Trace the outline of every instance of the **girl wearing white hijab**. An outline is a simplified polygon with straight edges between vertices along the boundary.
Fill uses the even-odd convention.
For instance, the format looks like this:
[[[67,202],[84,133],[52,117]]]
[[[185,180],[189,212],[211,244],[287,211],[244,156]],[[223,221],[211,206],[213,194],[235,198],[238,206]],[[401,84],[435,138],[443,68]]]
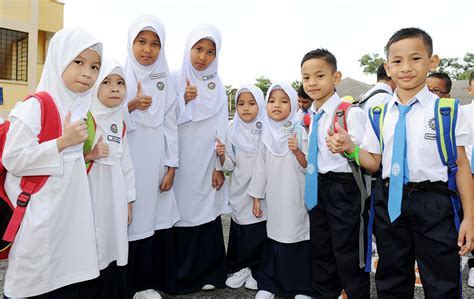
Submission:
[[[17,104],[10,114],[11,124],[7,137],[3,157],[3,162],[8,171],[5,184],[5,189],[14,206],[21,190],[20,185],[21,176],[30,175],[50,175],[43,188],[32,196],[10,252],[4,292],[7,297],[69,298],[90,298],[90,294],[82,288],[85,283],[78,283],[98,277],[99,272],[91,200],[82,149],[83,143],[87,136],[87,129],[83,119],[88,111],[92,97],[90,91],[98,76],[102,52],[102,44],[88,32],[78,29],[64,29],[57,32],[51,40],[41,79],[37,89],[50,94],[59,110],[62,124],[62,137],[38,144],[37,137],[41,129],[41,109],[38,101],[33,99]]]
[[[94,149],[86,157],[86,162],[92,160],[88,175],[93,207],[95,232],[96,236],[100,275],[96,282],[98,291],[97,296],[101,298],[127,298],[125,266],[128,260],[128,237],[127,230],[131,212],[128,208],[135,199],[135,181],[133,167],[130,156],[126,137],[123,117],[122,103],[125,97],[126,89],[123,69],[118,62],[112,59],[104,59],[99,76],[93,91],[94,96],[90,110],[95,122],[96,128]],[[101,144],[107,145],[101,148],[97,145]]]
[[[128,36],[128,55],[125,66],[125,77],[127,84],[127,106],[129,114],[126,121],[128,141],[136,178],[136,200],[133,204],[133,220],[128,230],[130,243],[129,260],[129,293],[145,291],[147,296],[160,296],[152,289],[158,289],[169,292],[169,286],[165,283],[174,278],[174,248],[171,227],[180,219],[172,187],[175,169],[178,165],[178,142],[176,118],[176,92],[171,80],[165,53],[165,29],[160,20],[151,15],[142,15],[135,19],[130,26]],[[153,265],[152,260],[157,261],[157,265]]]
[[[227,272],[232,274],[226,281],[227,286],[233,288],[239,288],[244,285],[250,289],[257,290],[257,281],[253,278],[261,256],[266,235],[266,211],[264,200],[262,204],[263,215],[255,216],[252,212],[252,197],[247,195],[247,189],[249,185],[260,144],[265,116],[265,102],[263,92],[256,86],[247,84],[240,87],[237,91],[235,97],[236,114],[230,125],[225,145],[221,145],[225,150],[223,169],[231,172],[230,187],[230,203],[232,210],[232,219],[230,227],[229,242],[227,253]],[[221,157],[219,146],[216,153]]]
[[[308,150],[308,140],[306,132],[298,123],[296,113],[298,108],[297,93],[291,86],[285,83],[276,83],[271,86],[267,93],[267,103],[266,110],[268,115],[265,119],[261,145],[255,164],[250,185],[247,191],[249,196],[254,197],[254,204],[253,211],[255,215],[262,213],[260,199],[264,198],[267,206],[267,239],[256,277],[260,291],[256,294],[256,298],[272,298],[276,295],[284,297],[307,298],[313,294],[311,282],[311,276],[309,230],[309,218],[304,199],[306,157]],[[297,138],[298,132],[301,137]]]
[[[191,293],[201,289],[209,290],[218,287],[225,287],[226,270],[225,253],[220,215],[229,211],[227,190],[220,164],[217,159],[215,148],[217,139],[224,141],[228,122],[227,97],[222,83],[218,75],[218,55],[221,45],[221,37],[219,31],[211,25],[199,25],[188,36],[181,69],[178,78],[178,111],[179,149],[180,165],[176,172],[175,183],[175,192],[181,220],[175,224],[178,269],[177,293]]]

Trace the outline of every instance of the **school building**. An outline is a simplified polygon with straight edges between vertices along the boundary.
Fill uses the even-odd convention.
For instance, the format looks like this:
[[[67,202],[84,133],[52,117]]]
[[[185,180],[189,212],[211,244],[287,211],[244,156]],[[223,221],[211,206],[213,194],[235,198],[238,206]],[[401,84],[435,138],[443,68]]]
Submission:
[[[64,3],[52,0],[0,0],[0,116],[5,118],[17,101],[22,99],[27,95],[35,91],[42,72],[49,42],[55,32],[63,28],[63,13]]]

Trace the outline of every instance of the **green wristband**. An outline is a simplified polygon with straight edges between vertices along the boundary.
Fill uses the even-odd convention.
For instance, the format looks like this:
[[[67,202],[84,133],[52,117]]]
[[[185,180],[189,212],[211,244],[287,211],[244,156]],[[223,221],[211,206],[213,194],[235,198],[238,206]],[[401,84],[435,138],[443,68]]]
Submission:
[[[347,159],[351,160],[355,160],[357,164],[358,165],[360,166],[359,158],[360,148],[358,145],[356,145],[353,152],[350,154],[344,151],[344,154]]]

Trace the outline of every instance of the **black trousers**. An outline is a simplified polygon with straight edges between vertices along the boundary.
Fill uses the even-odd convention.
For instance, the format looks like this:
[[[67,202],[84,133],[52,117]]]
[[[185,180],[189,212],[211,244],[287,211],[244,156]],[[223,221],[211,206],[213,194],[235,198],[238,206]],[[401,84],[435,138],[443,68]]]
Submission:
[[[312,275],[313,287],[317,293],[316,298],[338,298],[344,288],[349,298],[370,298],[370,276],[359,265],[359,233],[361,206],[360,193],[352,174],[330,173],[326,175],[318,175],[318,205],[309,212],[310,220],[311,253],[312,261]],[[367,211],[364,216],[367,224]],[[363,237],[366,239],[366,232]]]
[[[414,268],[415,258],[417,262],[421,280],[424,290],[425,298],[459,298],[460,292],[460,261],[457,244],[457,234],[454,223],[454,211],[449,197],[438,192],[420,191],[404,188],[401,211],[401,215],[392,224],[389,219],[387,206],[388,194],[388,186],[379,177],[375,190],[375,212],[374,233],[376,238],[379,261],[375,277],[377,289],[378,298],[413,298],[415,278]]]

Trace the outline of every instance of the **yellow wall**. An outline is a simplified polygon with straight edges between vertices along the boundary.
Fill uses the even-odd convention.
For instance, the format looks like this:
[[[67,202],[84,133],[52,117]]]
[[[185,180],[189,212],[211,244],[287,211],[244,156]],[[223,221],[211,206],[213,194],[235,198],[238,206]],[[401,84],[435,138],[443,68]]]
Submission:
[[[0,18],[5,18],[17,21],[28,22],[30,18],[30,1],[20,0],[0,0]]]
[[[39,20],[38,29],[44,31],[55,32],[59,30],[63,27],[63,3],[53,2],[49,0],[39,0]]]

